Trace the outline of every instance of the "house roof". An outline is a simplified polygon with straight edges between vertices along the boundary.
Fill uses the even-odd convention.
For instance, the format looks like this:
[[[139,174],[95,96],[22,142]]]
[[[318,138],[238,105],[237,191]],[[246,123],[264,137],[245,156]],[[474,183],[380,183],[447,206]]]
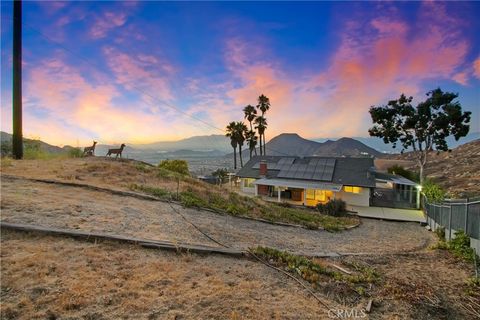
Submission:
[[[370,172],[374,165],[372,158],[336,157],[308,157],[256,156],[249,160],[238,172],[236,176],[246,178],[252,178],[281,179],[287,181],[307,181],[326,182],[336,184],[357,186],[370,187],[375,187],[375,178]],[[260,177],[259,170],[260,161],[264,160],[267,164],[267,177]]]
[[[382,180],[391,182],[397,184],[413,186],[417,186],[418,184],[402,176],[392,174],[388,173],[374,171],[374,175],[377,180]]]

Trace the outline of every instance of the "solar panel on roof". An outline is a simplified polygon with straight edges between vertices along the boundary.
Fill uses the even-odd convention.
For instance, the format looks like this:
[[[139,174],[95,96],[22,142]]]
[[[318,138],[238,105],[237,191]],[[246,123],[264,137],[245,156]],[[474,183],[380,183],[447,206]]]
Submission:
[[[281,158],[278,162],[278,163],[283,165],[284,164],[292,164],[294,162],[295,158]]]
[[[313,173],[315,172],[311,171],[305,171],[303,174],[302,179],[304,179],[311,180],[313,176]]]

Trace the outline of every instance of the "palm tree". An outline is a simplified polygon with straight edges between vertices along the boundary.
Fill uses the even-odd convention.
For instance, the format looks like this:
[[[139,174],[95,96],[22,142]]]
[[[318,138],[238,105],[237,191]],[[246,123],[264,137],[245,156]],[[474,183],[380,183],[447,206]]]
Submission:
[[[238,144],[236,130],[236,123],[234,122],[230,122],[226,128],[226,136],[231,138],[231,146],[233,147],[234,151],[234,169],[238,168],[237,167],[236,149]]]
[[[261,142],[263,136],[263,154],[266,155],[266,147],[265,136],[266,124],[266,120],[264,117],[265,113],[270,109],[270,101],[268,97],[267,97],[263,94],[261,94],[258,98],[258,103],[256,107],[261,111],[261,117],[265,119],[265,126],[263,129],[263,134],[260,134],[260,142]],[[261,148],[262,143],[260,143],[260,147]]]
[[[264,136],[264,133],[267,126],[267,123],[266,118],[265,118],[262,116],[258,116],[254,121],[255,125],[256,123],[255,130],[256,128],[259,134],[259,139],[260,145],[259,143],[260,149],[260,155],[262,155],[262,136]],[[263,154],[265,154],[265,147],[263,150]],[[263,144],[265,141],[266,140],[263,140]]]
[[[242,149],[244,142],[246,139],[244,135],[244,131],[245,133],[248,129],[246,125],[242,122],[237,122],[235,126],[236,132],[235,130],[236,135],[236,139],[239,147],[239,154],[241,167],[243,167]]]
[[[257,112],[254,106],[250,105],[247,105],[243,110],[245,115],[244,118],[249,122],[250,126],[250,132],[253,132],[253,128],[252,123],[255,118],[256,118]],[[250,138],[246,138],[249,143],[249,147],[250,146],[252,142],[250,139],[251,137],[251,139],[255,138],[256,141],[257,139],[256,134],[252,135],[247,135],[247,133],[245,133],[245,136]],[[256,149],[255,147],[254,149],[255,155],[257,154]],[[251,150],[250,153],[250,159],[252,155],[252,154]],[[256,146],[256,142],[255,140],[255,144]]]
[[[249,149],[250,155],[250,160],[252,157],[252,153],[254,150],[256,155],[256,147],[258,139],[257,135],[256,137],[256,132],[252,130],[250,130],[245,132],[245,136],[248,142]]]

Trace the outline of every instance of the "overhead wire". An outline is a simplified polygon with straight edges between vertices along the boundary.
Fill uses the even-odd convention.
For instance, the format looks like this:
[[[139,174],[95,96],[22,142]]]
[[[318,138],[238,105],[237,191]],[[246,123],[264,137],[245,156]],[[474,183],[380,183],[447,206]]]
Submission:
[[[219,131],[225,134],[226,130],[216,126],[196,116],[182,110],[178,107],[168,102],[153,95],[141,88],[130,82],[124,81],[119,81],[117,78],[116,81],[123,85],[133,89],[149,97],[155,101],[176,111],[187,117],[188,117],[196,121],[200,122],[209,127]],[[106,74],[107,76],[112,77],[112,75],[105,69],[101,66],[92,62],[91,60],[76,52],[48,36],[48,35],[27,23],[22,21],[22,25],[23,25],[37,33],[49,42],[61,48],[72,55],[98,70],[99,70]],[[267,146],[265,148],[270,151],[283,155],[288,156],[295,156],[275,149]],[[158,106],[155,104],[151,103],[140,95],[140,99],[146,103],[151,106]],[[14,20],[14,18],[8,18],[6,19]]]

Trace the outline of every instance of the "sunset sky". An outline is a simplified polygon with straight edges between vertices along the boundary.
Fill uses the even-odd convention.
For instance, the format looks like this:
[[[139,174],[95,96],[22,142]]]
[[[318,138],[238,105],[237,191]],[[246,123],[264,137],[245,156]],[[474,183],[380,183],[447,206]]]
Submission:
[[[371,124],[368,112],[369,106],[384,103],[404,93],[424,100],[426,92],[439,86],[444,90],[458,92],[463,109],[473,111],[471,133],[480,130],[480,2],[445,3],[423,2],[295,2],[243,2],[109,2],[24,2],[23,58],[24,134],[55,144],[86,145],[94,139],[102,143],[142,143],[163,140],[175,140],[195,135],[220,134],[228,121],[243,120],[242,108],[247,104],[254,104],[262,92],[270,98],[272,106],[268,114],[267,139],[283,132],[295,132],[307,138],[354,136],[368,136],[367,130]],[[1,126],[3,131],[11,132],[12,32],[12,2],[1,1]]]

